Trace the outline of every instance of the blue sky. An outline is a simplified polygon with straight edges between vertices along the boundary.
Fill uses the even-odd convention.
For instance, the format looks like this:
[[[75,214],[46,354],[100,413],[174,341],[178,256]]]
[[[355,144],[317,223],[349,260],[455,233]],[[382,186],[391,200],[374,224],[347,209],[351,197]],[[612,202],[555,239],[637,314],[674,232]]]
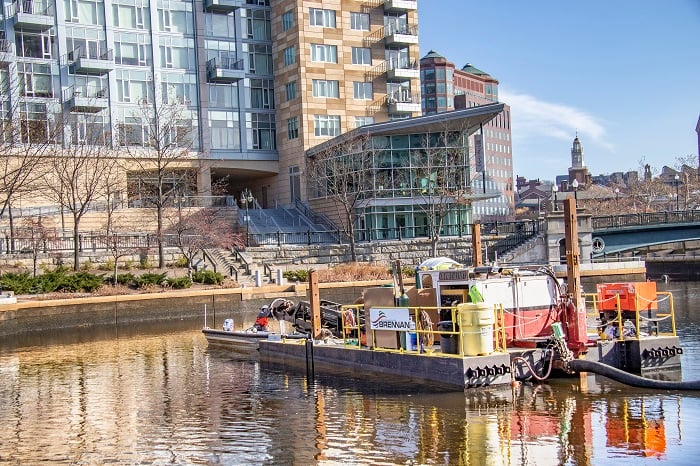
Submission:
[[[511,105],[514,175],[552,181],[556,175],[567,173],[572,142],[577,130],[584,148],[584,162],[593,175],[620,171],[637,170],[642,159],[659,171],[664,165],[675,166],[679,157],[697,156],[698,149],[695,128],[700,112],[700,0],[591,0],[572,2],[558,0],[522,1],[420,0],[419,5],[419,33],[422,57],[432,49],[443,55],[459,69],[468,62],[499,80],[499,100]]]

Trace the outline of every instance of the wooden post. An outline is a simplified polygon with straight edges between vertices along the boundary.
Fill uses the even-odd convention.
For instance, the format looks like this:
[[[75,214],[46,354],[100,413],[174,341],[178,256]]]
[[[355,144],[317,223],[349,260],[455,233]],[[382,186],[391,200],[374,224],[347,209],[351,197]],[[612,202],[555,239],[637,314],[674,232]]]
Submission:
[[[309,299],[311,310],[312,332],[313,339],[321,339],[321,327],[320,304],[320,296],[318,284],[318,275],[317,271],[311,271],[309,275]]]
[[[481,239],[480,224],[476,223],[472,225],[472,242],[473,266],[478,267],[483,265],[482,253],[481,248]]]
[[[587,335],[585,303],[583,299],[580,275],[580,256],[577,223],[576,200],[568,197],[564,202],[564,215],[565,245],[567,269],[567,284],[568,296],[573,306],[571,314],[567,316],[567,325],[568,341],[570,346],[580,350],[584,349],[588,339]]]

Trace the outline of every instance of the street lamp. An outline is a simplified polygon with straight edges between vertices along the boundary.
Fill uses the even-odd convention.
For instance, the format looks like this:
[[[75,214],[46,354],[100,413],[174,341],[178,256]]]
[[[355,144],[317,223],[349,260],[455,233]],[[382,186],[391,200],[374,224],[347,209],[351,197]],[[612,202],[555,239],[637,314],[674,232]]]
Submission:
[[[615,199],[616,209],[618,205],[618,198],[620,191],[619,187],[614,189],[615,197]]]
[[[242,191],[241,197],[241,202],[245,207],[245,213],[246,235],[246,246],[248,247],[250,244],[249,226],[250,222],[249,213],[249,206],[253,201],[254,199],[250,190],[247,188]]]
[[[555,182],[552,187],[553,207],[553,211],[556,212],[557,210],[557,198],[558,186]]]
[[[680,177],[677,173],[674,177],[675,181],[676,199],[676,211],[680,210],[679,209],[679,201],[678,196],[679,198],[678,189]]]
[[[577,190],[579,186],[579,183],[577,179],[574,179],[572,183],[572,186],[574,190],[575,202],[575,206],[577,209]]]

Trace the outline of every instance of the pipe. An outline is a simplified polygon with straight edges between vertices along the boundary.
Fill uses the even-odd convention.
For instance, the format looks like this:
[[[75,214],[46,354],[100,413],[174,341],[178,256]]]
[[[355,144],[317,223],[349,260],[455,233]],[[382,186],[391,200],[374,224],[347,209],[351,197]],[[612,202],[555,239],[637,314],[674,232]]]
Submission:
[[[700,390],[700,381],[682,381],[682,382],[658,380],[638,376],[599,362],[576,359],[569,362],[568,367],[572,370],[578,372],[592,372],[604,376],[621,383],[631,386],[643,388],[651,388],[669,390]]]

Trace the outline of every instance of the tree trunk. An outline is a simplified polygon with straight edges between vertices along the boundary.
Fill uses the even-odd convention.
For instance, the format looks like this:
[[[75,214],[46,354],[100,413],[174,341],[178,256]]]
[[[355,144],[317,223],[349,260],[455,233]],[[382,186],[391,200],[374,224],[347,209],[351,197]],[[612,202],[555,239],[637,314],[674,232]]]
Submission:
[[[10,240],[9,249],[11,253],[15,253],[15,241],[14,224],[14,220],[12,212],[12,207],[10,206],[12,205],[8,206],[8,215],[10,231]]]
[[[80,221],[78,216],[74,215],[73,218],[74,223],[73,228],[73,233],[74,247],[73,256],[74,264],[73,271],[79,271],[79,251],[80,247],[79,242],[79,221]]]
[[[163,269],[165,265],[164,258],[163,233],[163,208],[161,205],[157,205],[157,234],[158,256],[158,263],[159,268]]]

